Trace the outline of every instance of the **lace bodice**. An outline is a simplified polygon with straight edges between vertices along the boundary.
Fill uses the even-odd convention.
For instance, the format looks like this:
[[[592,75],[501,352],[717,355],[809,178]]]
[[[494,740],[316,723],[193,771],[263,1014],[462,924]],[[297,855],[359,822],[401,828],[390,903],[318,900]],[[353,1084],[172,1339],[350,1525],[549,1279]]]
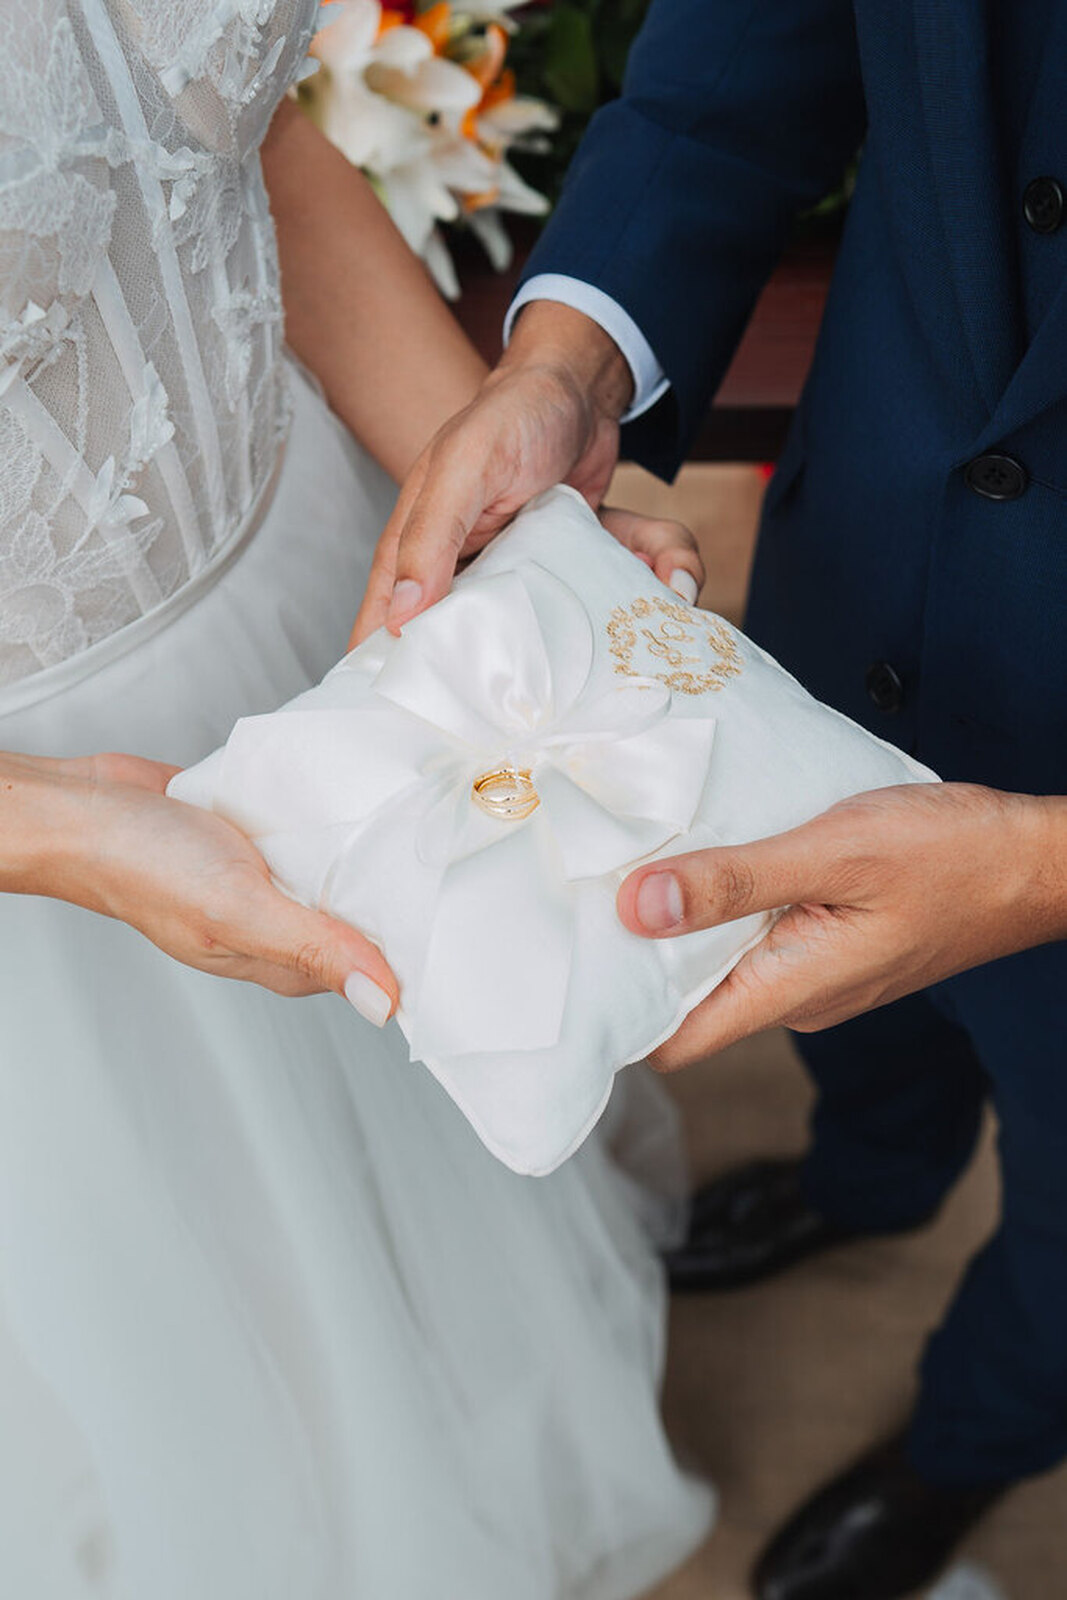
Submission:
[[[309,0],[0,0],[0,684],[10,683],[79,653],[161,605],[217,558],[251,512],[274,467],[287,417],[280,362],[281,314],[275,245],[257,150],[274,109],[304,63],[318,7]]]

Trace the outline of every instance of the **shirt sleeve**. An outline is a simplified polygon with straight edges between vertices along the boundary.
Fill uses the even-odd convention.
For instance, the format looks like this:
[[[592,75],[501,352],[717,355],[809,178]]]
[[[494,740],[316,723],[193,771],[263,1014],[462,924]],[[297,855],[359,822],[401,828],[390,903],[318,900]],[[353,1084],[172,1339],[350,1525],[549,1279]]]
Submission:
[[[593,286],[624,310],[641,331],[669,382],[659,402],[627,424],[622,443],[627,456],[668,479],[678,470],[713,400],[757,300],[788,239],[793,218],[836,185],[864,135],[866,112],[856,19],[855,0],[653,0],[628,57],[622,94],[596,111],[573,159],[554,210],[525,264],[524,279],[555,274]]]
[[[629,367],[633,381],[633,399],[621,421],[627,423],[642,415],[662,398],[669,386],[664,370],[644,334],[628,312],[613,298],[591,284],[565,274],[543,273],[534,276],[521,285],[508,310],[504,326],[504,344],[508,343],[518,312],[532,300],[548,300],[568,306],[582,313],[598,324],[617,345]]]

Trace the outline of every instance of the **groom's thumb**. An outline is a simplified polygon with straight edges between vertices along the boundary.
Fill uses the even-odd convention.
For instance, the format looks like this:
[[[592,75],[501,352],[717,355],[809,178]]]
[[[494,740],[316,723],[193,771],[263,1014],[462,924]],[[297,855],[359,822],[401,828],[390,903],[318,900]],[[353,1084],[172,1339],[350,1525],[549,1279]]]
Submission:
[[[619,918],[632,932],[648,937],[677,936],[797,903],[832,903],[832,857],[828,861],[809,825],[742,846],[719,847],[663,859],[631,873],[620,887],[617,903]]]

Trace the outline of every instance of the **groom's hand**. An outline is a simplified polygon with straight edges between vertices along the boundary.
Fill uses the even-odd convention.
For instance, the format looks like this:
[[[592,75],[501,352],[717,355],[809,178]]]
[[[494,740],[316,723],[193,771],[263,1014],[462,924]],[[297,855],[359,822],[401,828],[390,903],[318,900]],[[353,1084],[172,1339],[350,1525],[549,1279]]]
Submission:
[[[412,468],[378,546],[352,642],[356,644],[384,623],[394,630],[447,593],[458,561],[482,548],[528,499],[559,481],[569,482],[598,507],[617,462],[619,421],[631,397],[630,369],[614,341],[589,317],[554,302],[533,302],[522,311],[508,349],[474,401],[439,430]]]
[[[474,401],[439,430],[410,472],[377,549],[367,589],[351,641],[354,646],[384,623],[393,631],[447,593],[458,562],[482,549],[531,497],[562,481],[576,488],[598,509],[618,459],[619,421],[633,394],[631,371],[614,341],[591,319],[565,305],[535,301],[523,309],[506,352]],[[692,535],[680,525],[602,509],[604,525],[688,600],[695,600],[704,571]]]
[[[1067,934],[1067,799],[1014,795],[962,783],[884,788],[847,800],[800,828],[744,846],[709,849],[655,863],[631,873],[619,890],[619,915],[631,931],[653,937],[673,937],[761,911],[789,906],[764,938],[654,1056],[653,1065],[668,1072],[773,1025],[814,1032],[976,965]]]

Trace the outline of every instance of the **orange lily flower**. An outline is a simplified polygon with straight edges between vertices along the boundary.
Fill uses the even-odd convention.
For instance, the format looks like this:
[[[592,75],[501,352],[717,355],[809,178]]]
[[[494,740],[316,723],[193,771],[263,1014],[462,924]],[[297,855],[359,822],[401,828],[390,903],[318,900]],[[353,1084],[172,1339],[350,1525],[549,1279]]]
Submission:
[[[442,54],[449,38],[451,25],[451,5],[448,0],[441,0],[427,10],[416,15],[413,22],[414,26],[427,35],[433,45],[436,54]]]
[[[461,120],[461,133],[465,138],[476,142],[478,138],[477,123],[479,115],[492,106],[512,98],[515,93],[515,75],[510,69],[504,69],[507,46],[507,33],[497,24],[490,24],[486,31],[485,48],[479,56],[465,65],[467,70],[482,87],[482,97],[478,105],[470,109]],[[481,201],[486,205],[492,201]]]
[[[413,8],[407,7],[402,9],[383,6],[377,35],[379,39],[388,32],[397,27],[411,25],[413,12]]]

